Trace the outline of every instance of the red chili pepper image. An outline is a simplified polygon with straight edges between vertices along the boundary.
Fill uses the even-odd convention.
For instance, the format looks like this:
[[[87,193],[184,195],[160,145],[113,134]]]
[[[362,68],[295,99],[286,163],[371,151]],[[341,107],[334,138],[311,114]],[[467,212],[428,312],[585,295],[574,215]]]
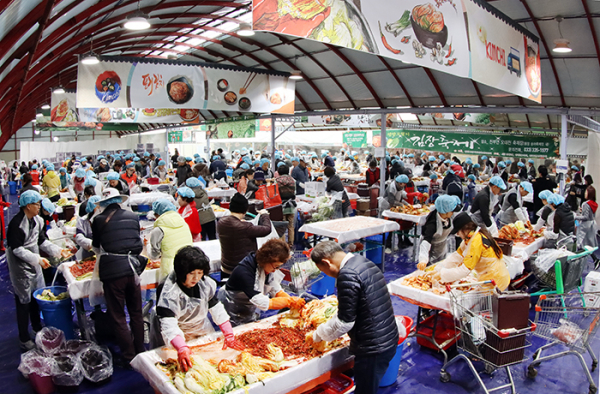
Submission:
[[[444,65],[448,66],[451,66],[455,64],[457,60],[457,58],[454,58],[450,60]]]
[[[450,44],[449,47],[447,55],[446,54],[445,58],[449,58],[452,54],[452,44]]]
[[[403,52],[401,50],[391,47],[386,38],[382,32],[381,25],[379,21],[379,28],[382,41],[384,47],[390,51],[395,54],[402,54]]]

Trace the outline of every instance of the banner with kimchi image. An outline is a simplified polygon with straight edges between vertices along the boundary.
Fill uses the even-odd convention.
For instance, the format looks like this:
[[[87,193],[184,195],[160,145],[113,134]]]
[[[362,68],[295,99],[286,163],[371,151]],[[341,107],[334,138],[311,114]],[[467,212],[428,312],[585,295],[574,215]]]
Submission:
[[[76,92],[66,92],[61,94],[52,93],[51,100],[51,114],[50,118],[51,122],[57,124],[71,122],[78,122],[79,118],[76,103]]]
[[[184,111],[182,115],[187,120],[198,117],[198,110],[211,110],[265,113],[293,113],[295,104],[295,82],[288,77],[280,75],[270,75],[261,70],[244,69],[238,70],[226,67],[214,68],[206,64],[162,62],[156,61],[141,62],[131,58],[115,58],[103,60],[98,65],[85,65],[80,63],[78,67],[77,96],[77,107],[82,108],[148,108],[177,109]]]

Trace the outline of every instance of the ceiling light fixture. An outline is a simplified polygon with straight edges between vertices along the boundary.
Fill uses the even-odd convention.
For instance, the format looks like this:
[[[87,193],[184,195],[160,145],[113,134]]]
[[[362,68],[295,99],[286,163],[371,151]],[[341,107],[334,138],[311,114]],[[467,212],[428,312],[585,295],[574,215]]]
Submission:
[[[555,18],[558,24],[558,28],[560,36],[560,38],[554,40],[555,47],[552,50],[553,52],[558,53],[568,53],[572,52],[572,50],[569,45],[570,45],[570,41],[569,40],[564,38],[560,26],[563,19],[561,16],[558,16]]]
[[[54,88],[53,93],[58,94],[63,94],[65,93],[65,89],[61,86],[59,85],[58,87]]]
[[[46,103],[42,105],[41,108],[41,109],[46,110],[47,110],[51,108],[49,104]]]
[[[302,80],[303,78],[301,71],[297,70],[292,70],[290,74],[291,74],[289,78],[293,80]]]
[[[57,137],[53,137],[53,141],[56,142],[58,142],[59,138]]]
[[[35,135],[39,135],[40,134],[40,130],[36,129],[35,128],[34,133]]]
[[[148,20],[149,16],[138,9],[138,10],[131,14],[127,16],[126,21],[124,27],[129,30],[142,30],[150,28],[151,25]]]
[[[42,112],[36,112],[36,118],[42,117],[44,116]]]
[[[81,59],[82,64],[88,65],[92,65],[97,64],[100,62],[99,56],[95,53],[93,51],[93,39],[94,35],[92,33],[91,40],[90,51],[82,56]]]
[[[252,36],[256,34],[249,23],[242,23],[241,22],[240,27],[237,32],[238,35],[243,36]]]

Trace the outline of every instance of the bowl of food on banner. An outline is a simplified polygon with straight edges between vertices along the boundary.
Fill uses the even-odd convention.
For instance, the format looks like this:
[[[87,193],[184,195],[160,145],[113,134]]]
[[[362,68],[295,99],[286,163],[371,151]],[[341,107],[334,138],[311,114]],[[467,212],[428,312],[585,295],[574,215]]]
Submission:
[[[167,89],[166,89],[169,100],[176,104],[183,104],[189,101],[193,97],[194,91],[193,85],[189,78],[185,76],[176,76],[171,78],[167,84]]]
[[[122,86],[121,80],[117,73],[113,71],[105,71],[98,76],[96,80],[95,87],[95,93],[98,99],[104,103],[111,103],[115,101],[119,98]]]
[[[432,4],[428,3],[414,7],[411,14],[411,24],[417,40],[425,47],[431,49],[436,49],[438,42],[442,48],[446,45],[448,38],[448,29],[444,22],[444,18],[441,12],[436,10]]]

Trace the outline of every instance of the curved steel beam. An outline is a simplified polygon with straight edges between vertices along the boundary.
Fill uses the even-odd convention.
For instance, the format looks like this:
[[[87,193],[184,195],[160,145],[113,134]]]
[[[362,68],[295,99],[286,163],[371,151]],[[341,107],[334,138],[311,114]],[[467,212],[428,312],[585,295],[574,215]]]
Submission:
[[[597,37],[595,26],[590,13],[588,3],[587,5],[587,0],[581,0],[591,32],[596,52],[596,56],[598,60],[600,66],[600,46]]]
[[[447,101],[440,87],[432,73],[430,69],[423,67],[423,69],[429,78],[440,98],[442,102],[443,106],[447,107],[448,105]],[[435,119],[434,117],[434,121],[435,123]],[[436,124],[437,126],[437,121]]]
[[[389,64],[383,57],[379,56],[378,56],[381,61],[388,70],[392,75],[400,87],[407,98],[409,102],[411,107],[415,107],[415,105],[404,85],[401,81],[399,77],[393,69]]]

